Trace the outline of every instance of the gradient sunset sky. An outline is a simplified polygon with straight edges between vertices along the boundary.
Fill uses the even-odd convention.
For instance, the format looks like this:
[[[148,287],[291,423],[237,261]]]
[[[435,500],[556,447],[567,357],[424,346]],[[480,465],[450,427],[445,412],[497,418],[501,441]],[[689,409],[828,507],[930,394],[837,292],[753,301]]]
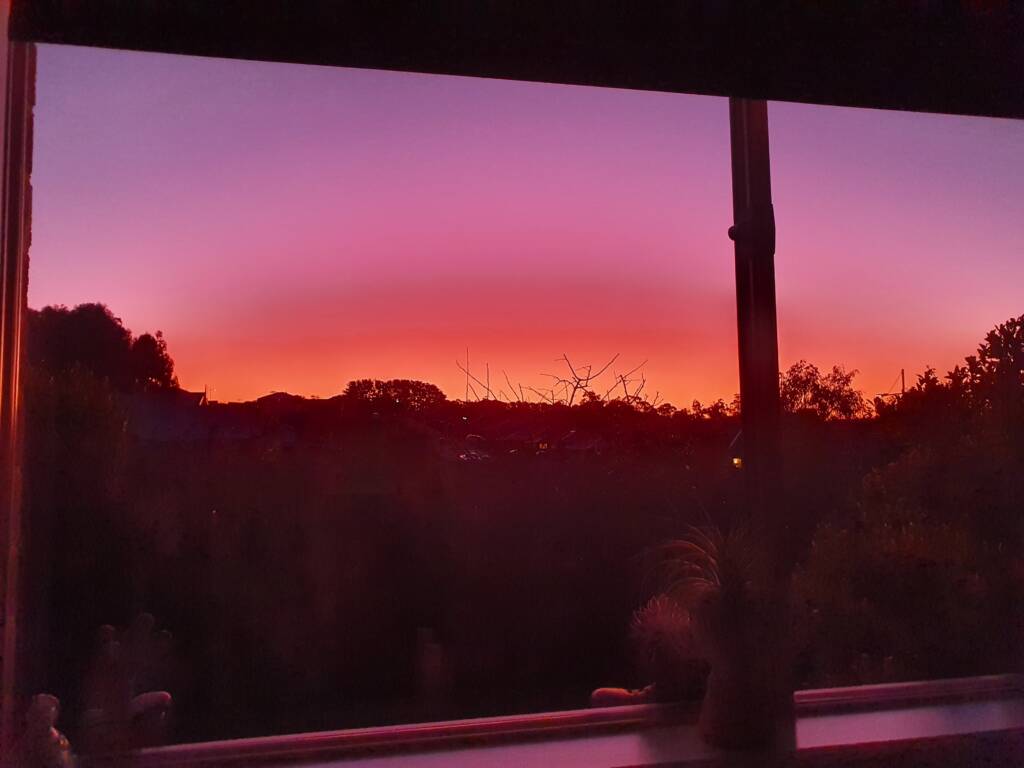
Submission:
[[[539,386],[564,352],[577,363],[600,363],[619,352],[619,372],[645,361],[649,388],[676,404],[731,396],[737,389],[735,318],[727,102],[722,98],[44,46],[39,48],[29,305],[103,301],[135,332],[163,330],[182,385],[223,400],[250,399],[276,390],[330,397],[353,378],[417,378],[437,383],[451,397],[462,397],[464,377],[454,363],[469,351],[474,372]],[[836,363],[862,371],[856,382],[869,396],[888,388],[904,366],[909,380],[928,363],[945,372],[1001,320],[1024,313],[1024,122],[772,103],[769,108],[774,193],[778,230],[777,275],[781,364],[805,358],[824,368]]]

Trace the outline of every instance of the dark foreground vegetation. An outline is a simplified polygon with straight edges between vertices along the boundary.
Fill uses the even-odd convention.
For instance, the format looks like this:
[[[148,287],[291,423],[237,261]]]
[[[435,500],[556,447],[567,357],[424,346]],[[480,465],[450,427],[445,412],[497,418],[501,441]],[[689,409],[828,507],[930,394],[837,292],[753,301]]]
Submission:
[[[688,524],[727,525],[739,513],[742,442],[734,409],[724,403],[680,409],[582,394],[578,404],[448,400],[434,385],[411,381],[358,381],[334,399],[311,400],[279,393],[248,403],[217,404],[178,389],[167,347],[160,335],[134,337],[103,306],[31,312],[25,372],[27,538],[36,680],[65,703],[64,723],[73,742],[97,627],[148,611],[174,633],[173,653],[145,683],[175,695],[177,740],[190,740],[584,706],[591,689],[604,684],[644,685],[632,614],[659,591],[649,554]],[[974,355],[943,378],[928,369],[904,396],[867,405],[841,367],[825,374],[801,362],[783,376],[786,521],[793,551],[799,686],[817,686],[1008,671],[1020,667],[1024,585],[1024,323],[1024,316],[994,328]]]

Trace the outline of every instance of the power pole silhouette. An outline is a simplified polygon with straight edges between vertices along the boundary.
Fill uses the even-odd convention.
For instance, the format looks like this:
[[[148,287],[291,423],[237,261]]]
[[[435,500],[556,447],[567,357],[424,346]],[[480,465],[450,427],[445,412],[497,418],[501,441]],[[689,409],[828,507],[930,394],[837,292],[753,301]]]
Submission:
[[[905,369],[901,368],[898,378],[900,382],[900,390],[898,393],[892,390],[896,383],[895,379],[887,390],[886,392],[878,393],[877,397],[882,398],[888,397],[901,398],[905,395],[906,390],[905,375]]]

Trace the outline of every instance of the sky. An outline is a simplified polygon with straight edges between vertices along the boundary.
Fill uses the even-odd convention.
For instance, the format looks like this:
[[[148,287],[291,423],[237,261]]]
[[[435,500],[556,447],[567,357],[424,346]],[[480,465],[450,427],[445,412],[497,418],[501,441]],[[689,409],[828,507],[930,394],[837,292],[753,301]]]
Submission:
[[[455,364],[468,355],[473,373],[508,391],[505,380],[543,388],[546,373],[564,373],[559,357],[599,366],[618,353],[612,372],[642,364],[649,392],[679,405],[730,397],[738,388],[736,341],[727,101],[723,98],[41,45],[39,51],[33,175],[34,203],[29,279],[29,306],[103,301],[135,334],[163,330],[182,386],[222,400],[248,400],[276,390],[327,398],[356,378],[416,378],[436,383],[451,397],[465,396],[465,377]],[[855,383],[869,395],[888,390],[904,367],[909,381],[928,364],[944,371],[973,351],[987,330],[1024,309],[1024,121],[772,103],[769,110],[777,247],[776,268],[781,366],[800,360],[859,369]]]

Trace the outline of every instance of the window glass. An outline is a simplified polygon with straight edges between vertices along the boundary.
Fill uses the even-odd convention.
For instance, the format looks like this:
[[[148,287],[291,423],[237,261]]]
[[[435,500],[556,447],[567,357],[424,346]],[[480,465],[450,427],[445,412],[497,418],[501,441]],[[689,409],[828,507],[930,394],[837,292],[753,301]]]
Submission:
[[[740,424],[727,100],[697,96],[45,46],[39,47],[33,178],[34,200],[24,380],[26,542],[33,685],[62,699],[61,726],[80,750],[698,698],[708,671],[685,547],[742,540],[744,461]],[[1016,670],[1021,639],[1024,320],[1021,316],[1024,125],[1006,121],[772,103],[769,110],[776,219],[783,462],[777,513],[793,578],[791,634],[799,688]],[[742,545],[763,555],[765,538]]]
[[[603,685],[642,690],[652,679],[629,635],[633,613],[657,592],[648,554],[688,523],[718,516],[735,495],[736,354],[727,103],[705,97],[40,46],[27,353],[28,499],[41,610],[34,618],[49,664],[37,684],[62,698],[62,723],[77,746],[101,739],[89,723],[117,709],[97,680],[99,626],[130,649],[135,616],[151,614],[145,671],[130,677],[131,694],[168,690],[174,702],[173,740],[184,741],[584,707]]]
[[[802,629],[799,679],[809,687],[965,676],[1019,670],[1022,633],[1021,509],[1024,502],[1024,293],[1024,196],[1024,124],[1019,121],[773,103],[771,107],[773,187],[778,226],[777,285],[784,424],[790,514],[800,518],[802,554],[796,568],[795,589]]]

